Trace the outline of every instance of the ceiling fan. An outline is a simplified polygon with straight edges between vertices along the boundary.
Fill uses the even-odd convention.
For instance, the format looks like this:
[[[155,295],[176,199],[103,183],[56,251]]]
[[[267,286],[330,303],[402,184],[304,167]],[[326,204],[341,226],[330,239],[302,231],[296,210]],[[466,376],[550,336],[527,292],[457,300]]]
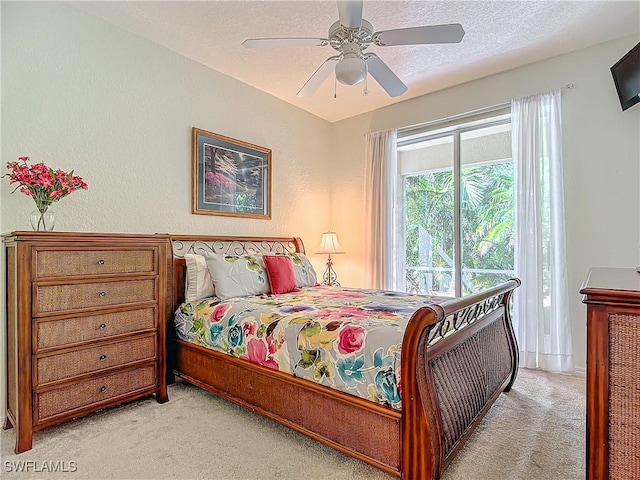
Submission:
[[[347,85],[355,85],[364,81],[369,72],[380,86],[392,97],[400,96],[407,91],[407,87],[375,53],[364,51],[372,44],[383,47],[390,46],[425,44],[460,43],[465,34],[461,24],[453,24],[413,27],[374,32],[372,24],[362,18],[363,0],[338,0],[339,20],[329,27],[328,38],[267,38],[247,39],[241,44],[246,48],[306,46],[330,46],[340,54],[328,58],[314,73],[298,92],[297,97],[309,97],[316,91],[334,69],[337,81]]]

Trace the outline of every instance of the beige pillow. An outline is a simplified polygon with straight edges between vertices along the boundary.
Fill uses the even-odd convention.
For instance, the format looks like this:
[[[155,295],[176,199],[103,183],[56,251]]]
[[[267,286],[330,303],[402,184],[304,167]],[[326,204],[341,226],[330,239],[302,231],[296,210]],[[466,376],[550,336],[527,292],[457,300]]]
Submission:
[[[186,263],[187,271],[185,283],[185,301],[189,302],[204,298],[210,297],[215,295],[214,287],[207,265],[206,261],[204,256],[196,254],[185,254],[184,257]]]

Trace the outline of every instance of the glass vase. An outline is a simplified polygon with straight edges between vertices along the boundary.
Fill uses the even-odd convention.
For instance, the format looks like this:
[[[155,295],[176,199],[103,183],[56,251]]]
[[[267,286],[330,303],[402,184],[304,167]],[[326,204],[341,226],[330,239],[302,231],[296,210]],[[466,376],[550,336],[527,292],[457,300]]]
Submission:
[[[30,216],[31,226],[34,231],[53,231],[55,224],[55,217],[54,213],[51,208],[47,208],[41,212],[40,210],[36,209],[31,212]]]

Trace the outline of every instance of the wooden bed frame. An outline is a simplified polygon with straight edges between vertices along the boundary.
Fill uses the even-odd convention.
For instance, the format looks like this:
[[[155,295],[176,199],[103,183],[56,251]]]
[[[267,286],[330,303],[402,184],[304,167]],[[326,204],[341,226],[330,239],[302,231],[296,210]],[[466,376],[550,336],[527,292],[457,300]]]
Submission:
[[[401,368],[402,410],[398,411],[327,387],[177,339],[172,320],[169,326],[169,367],[184,380],[209,391],[398,477],[409,480],[438,479],[502,391],[509,391],[517,375],[518,352],[509,312],[509,297],[521,281],[513,279],[487,291],[420,309],[414,313],[407,327],[402,345]],[[174,254],[173,269],[173,303],[174,312],[184,299],[185,262],[181,255],[206,251],[233,254],[294,251],[305,252],[300,238],[172,236]]]

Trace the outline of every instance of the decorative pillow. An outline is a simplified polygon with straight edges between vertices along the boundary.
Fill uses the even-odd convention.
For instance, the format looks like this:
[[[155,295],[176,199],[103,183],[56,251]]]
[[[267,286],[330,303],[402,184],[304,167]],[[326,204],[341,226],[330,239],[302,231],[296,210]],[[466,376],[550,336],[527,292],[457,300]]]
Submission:
[[[304,253],[287,253],[286,255],[291,258],[297,286],[300,287],[311,287],[317,285],[317,275],[311,263]]]
[[[267,273],[271,289],[271,293],[276,294],[281,294],[299,291],[297,287],[292,261],[290,257],[285,255],[281,255],[279,256],[264,256],[263,258]]]
[[[263,257],[259,255],[245,255],[239,256],[218,254],[205,252],[204,256],[212,279],[217,297],[224,300],[229,298],[265,294],[269,292],[269,284],[264,265]]]
[[[184,257],[187,270],[185,282],[185,301],[189,302],[204,298],[211,297],[215,295],[214,287],[204,256],[196,254],[185,254]]]

